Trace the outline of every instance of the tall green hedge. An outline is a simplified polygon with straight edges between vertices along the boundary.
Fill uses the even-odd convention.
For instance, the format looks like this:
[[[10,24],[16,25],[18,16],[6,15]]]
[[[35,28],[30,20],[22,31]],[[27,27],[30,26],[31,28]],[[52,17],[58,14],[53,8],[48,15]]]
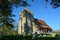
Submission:
[[[34,39],[32,39],[33,35],[24,35],[26,36],[20,35],[3,35],[1,39],[4,40],[32,40]],[[35,38],[34,40],[60,40],[60,36],[55,36],[57,37],[45,37]]]
[[[3,35],[2,38],[2,40],[25,40],[23,39],[28,40],[32,40],[32,35],[25,35],[27,36],[19,35]]]

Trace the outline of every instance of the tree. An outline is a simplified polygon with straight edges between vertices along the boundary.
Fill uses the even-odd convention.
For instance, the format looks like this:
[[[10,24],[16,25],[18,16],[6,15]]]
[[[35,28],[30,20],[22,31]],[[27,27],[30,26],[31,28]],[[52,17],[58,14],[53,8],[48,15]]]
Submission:
[[[45,1],[48,2],[50,1],[50,5],[51,4],[53,8],[57,8],[60,7],[60,0],[47,0]]]
[[[28,3],[26,1],[18,0],[0,0],[0,25],[2,28],[2,34],[6,33],[7,30],[8,32],[8,30],[13,28],[15,26],[13,25],[14,19],[11,17],[16,16],[11,13],[12,11],[12,7],[15,6],[15,7],[22,6],[26,6],[30,4],[26,4]]]

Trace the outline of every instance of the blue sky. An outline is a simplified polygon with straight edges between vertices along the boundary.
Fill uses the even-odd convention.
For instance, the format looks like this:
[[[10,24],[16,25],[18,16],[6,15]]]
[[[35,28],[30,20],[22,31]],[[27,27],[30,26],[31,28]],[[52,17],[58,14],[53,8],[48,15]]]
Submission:
[[[27,1],[32,5],[26,8],[29,10],[32,10],[34,14],[34,17],[38,19],[44,20],[53,30],[59,30],[60,28],[60,7],[55,9],[52,8],[50,4],[49,6],[49,2],[47,5],[46,2],[42,0],[37,0],[39,1],[35,0],[33,1],[35,2]],[[25,7],[21,7],[15,8],[14,6],[13,11],[12,13],[16,15],[17,16],[13,18],[16,20],[16,25],[18,23],[20,15],[20,13],[24,8]]]

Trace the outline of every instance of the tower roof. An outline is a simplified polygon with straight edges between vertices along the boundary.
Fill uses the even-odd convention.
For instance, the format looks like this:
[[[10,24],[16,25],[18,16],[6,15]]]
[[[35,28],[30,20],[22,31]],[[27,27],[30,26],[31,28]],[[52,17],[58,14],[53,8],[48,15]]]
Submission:
[[[23,13],[27,12],[25,13],[30,12],[28,13],[33,14],[33,11],[26,9],[25,9],[21,11],[21,13],[25,12]]]

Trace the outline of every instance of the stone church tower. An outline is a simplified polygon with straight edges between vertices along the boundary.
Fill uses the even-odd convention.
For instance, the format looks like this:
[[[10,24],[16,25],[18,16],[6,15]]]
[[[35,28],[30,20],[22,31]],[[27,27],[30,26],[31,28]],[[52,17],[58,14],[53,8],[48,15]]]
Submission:
[[[32,18],[34,18],[32,13],[33,12],[26,9],[24,10],[20,13],[20,19],[18,25],[18,33],[21,34],[32,34],[33,32],[33,28],[34,24],[33,26],[34,22],[33,23],[34,19]]]
[[[45,33],[47,32],[47,33],[52,31],[52,30],[43,20],[35,19],[33,16],[33,15],[32,11],[26,9],[24,10],[20,13],[20,19],[18,25],[18,33],[21,34],[33,34],[38,33],[36,34]]]

